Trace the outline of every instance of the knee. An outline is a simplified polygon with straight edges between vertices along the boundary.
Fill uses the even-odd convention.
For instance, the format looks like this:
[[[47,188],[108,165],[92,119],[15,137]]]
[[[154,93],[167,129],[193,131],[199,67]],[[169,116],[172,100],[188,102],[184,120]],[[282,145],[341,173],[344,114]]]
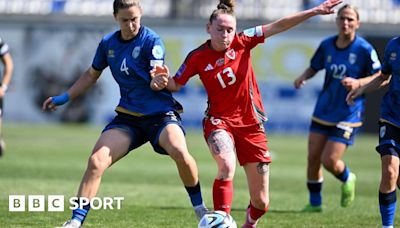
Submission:
[[[384,181],[391,182],[396,182],[398,178],[398,170],[391,166],[389,166],[382,169],[382,178]]]
[[[218,177],[224,180],[233,179],[235,173],[236,165],[236,161],[233,157],[233,159],[227,159],[217,158],[218,172]]]
[[[107,168],[109,167],[110,163],[107,159],[102,156],[98,154],[95,153],[90,156],[88,164],[88,170],[91,171],[92,174],[97,175],[102,175]]]
[[[169,155],[176,163],[181,164],[188,164],[191,157],[191,156],[188,152],[186,148],[181,147],[172,145],[169,149],[168,147],[168,151],[167,151]]]
[[[329,170],[330,171],[334,171],[334,166],[335,168],[336,161],[330,157],[323,157],[321,162],[322,162],[323,165],[325,169]]]
[[[269,198],[265,196],[259,196],[255,197],[251,199],[252,205],[256,208],[260,209],[260,210],[264,209],[267,210],[269,206]]]

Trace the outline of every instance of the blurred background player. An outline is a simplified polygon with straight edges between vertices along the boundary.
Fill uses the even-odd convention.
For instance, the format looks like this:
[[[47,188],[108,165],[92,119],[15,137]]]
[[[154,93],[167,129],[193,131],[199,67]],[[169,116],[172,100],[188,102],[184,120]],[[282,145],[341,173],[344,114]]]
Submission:
[[[5,144],[2,133],[2,125],[3,107],[4,97],[5,95],[11,80],[14,65],[13,64],[13,60],[9,51],[10,49],[8,44],[4,42],[2,38],[0,38],[0,58],[2,62],[4,67],[1,81],[0,92],[0,155],[1,157],[4,152],[5,148]]]
[[[367,93],[386,86],[390,84],[388,90],[382,99],[381,106],[381,110],[379,124],[380,128],[379,135],[379,144],[376,148],[381,158],[381,180],[379,190],[379,205],[382,223],[382,228],[393,228],[397,200],[396,193],[396,185],[400,187],[399,172],[399,167],[400,163],[399,159],[400,149],[400,38],[396,37],[387,44],[384,56],[382,70],[382,74],[369,83],[357,89],[351,91],[347,97],[347,103],[354,105],[362,94]]]
[[[251,50],[260,43],[264,42],[266,38],[287,30],[313,16],[333,13],[332,8],[342,2],[338,0],[329,0],[314,8],[291,15],[272,23],[248,29],[240,33],[236,34],[236,18],[234,12],[235,0],[221,0],[216,9],[212,12],[207,27],[207,31],[210,35],[210,39],[189,54],[174,77],[169,79],[164,75],[154,72],[155,76],[151,85],[153,89],[158,90],[162,89],[166,86],[169,91],[178,91],[192,77],[198,74],[208,94],[208,108],[203,122],[204,136],[218,167],[218,172],[213,184],[213,194],[214,210],[222,210],[230,214],[233,196],[233,180],[236,167],[236,155],[240,165],[245,169],[250,195],[250,199],[245,222],[243,227],[256,227],[258,220],[269,209],[269,164],[271,160],[267,145],[267,139],[263,123],[267,120],[262,102],[260,93],[251,62]]]
[[[313,113],[308,142],[307,175],[307,185],[309,192],[309,203],[303,210],[307,212],[318,212],[322,210],[322,194],[323,175],[321,164],[339,180],[343,183],[342,187],[341,206],[346,207],[352,203],[355,197],[355,189],[356,177],[345,164],[342,157],[348,146],[353,144],[354,138],[359,128],[362,124],[364,109],[365,98],[359,98],[354,106],[349,106],[346,102],[346,96],[349,90],[360,87],[378,76],[381,66],[377,53],[367,41],[355,34],[360,25],[360,20],[357,8],[347,3],[337,11],[336,23],[339,34],[323,40],[311,60],[311,65],[294,82],[295,88],[299,89],[320,70],[325,69],[325,79],[323,87],[320,93]],[[363,79],[364,75],[372,75]]]
[[[163,42],[155,32],[141,24],[142,10],[138,0],[115,0],[113,4],[114,16],[119,25],[120,29],[103,37],[98,47],[91,66],[63,95],[51,97],[43,102],[43,110],[52,110],[85,92],[96,83],[104,69],[109,67],[120,89],[121,98],[116,110],[117,115],[104,129],[93,150],[88,162],[87,168],[80,185],[77,195],[89,199],[95,197],[99,188],[102,176],[105,170],[131,151],[149,141],[157,153],[169,155],[175,162],[181,179],[189,195],[198,219],[207,211],[203,203],[198,176],[197,166],[194,159],[189,153],[187,148],[183,129],[178,111],[182,111],[182,107],[172,96],[171,92],[166,90],[156,92],[150,89],[151,78],[149,72],[155,65],[163,65],[165,54]],[[63,225],[63,227],[81,227],[91,206],[81,206],[73,211],[72,218]]]

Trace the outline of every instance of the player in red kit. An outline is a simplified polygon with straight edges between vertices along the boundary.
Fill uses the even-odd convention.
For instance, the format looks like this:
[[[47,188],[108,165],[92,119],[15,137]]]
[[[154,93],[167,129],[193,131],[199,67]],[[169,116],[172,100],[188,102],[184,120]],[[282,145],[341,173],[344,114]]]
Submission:
[[[269,209],[269,164],[271,160],[267,145],[267,138],[262,124],[267,120],[251,61],[251,51],[258,43],[263,43],[266,38],[284,31],[300,23],[313,16],[333,13],[332,8],[342,2],[341,0],[328,0],[316,7],[281,19],[272,23],[248,29],[236,34],[236,19],[234,15],[234,0],[221,0],[216,9],[211,15],[206,29],[211,38],[189,54],[174,77],[168,77],[168,70],[166,66],[156,68],[152,73],[153,78],[151,84],[153,90],[167,89],[171,91],[178,91],[192,76],[199,75],[208,95],[208,106],[203,123],[204,127],[204,136],[213,157],[217,163],[218,171],[213,187],[214,210],[222,210],[230,214],[233,195],[233,179],[236,167],[236,155],[239,163],[244,168],[247,178],[250,195],[250,201],[245,222],[243,227],[255,227],[260,217]]]

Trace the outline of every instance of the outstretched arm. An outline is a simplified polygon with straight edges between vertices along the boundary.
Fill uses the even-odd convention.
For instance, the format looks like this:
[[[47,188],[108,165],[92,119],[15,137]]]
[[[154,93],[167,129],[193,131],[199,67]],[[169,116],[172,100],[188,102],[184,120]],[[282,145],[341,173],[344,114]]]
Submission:
[[[4,70],[1,84],[0,97],[3,97],[6,91],[11,80],[12,75],[14,67],[13,60],[10,53],[6,53],[1,59],[4,65]]]
[[[307,80],[313,77],[317,72],[310,67],[308,67],[299,77],[295,79],[294,83],[294,87],[297,89],[299,89],[306,84],[306,80]]]
[[[363,94],[368,93],[373,91],[384,87],[389,84],[391,77],[391,75],[384,74],[382,73],[367,84],[363,85],[363,86],[356,89],[350,91],[347,96],[346,99],[346,100],[349,105],[353,105],[354,103],[354,99],[362,95]]]
[[[342,3],[342,0],[328,0],[315,7],[310,9],[299,12],[289,16],[284,17],[276,21],[269,24],[263,25],[263,31],[265,38],[269,37],[275,34],[280,33],[289,29],[297,25],[314,16],[319,15],[325,15],[334,13],[333,8],[338,4]]]
[[[43,111],[48,109],[53,111],[56,110],[57,106],[62,105],[69,101],[70,100],[75,98],[87,91],[88,89],[96,83],[101,74],[101,71],[97,71],[91,67],[86,71],[81,75],[81,76],[68,90],[68,91],[61,95],[47,98],[44,102],[42,106]]]

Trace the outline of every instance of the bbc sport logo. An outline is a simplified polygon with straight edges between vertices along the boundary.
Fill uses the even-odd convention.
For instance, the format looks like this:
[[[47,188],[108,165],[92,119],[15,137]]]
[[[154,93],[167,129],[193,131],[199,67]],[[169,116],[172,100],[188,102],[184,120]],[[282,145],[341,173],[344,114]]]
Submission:
[[[22,212],[26,211],[33,212],[42,212],[46,211],[51,212],[63,212],[65,208],[64,201],[65,198],[64,195],[48,195],[46,200],[46,195],[9,195],[9,212]],[[68,209],[73,210],[80,208],[82,209],[85,206],[90,205],[91,210],[120,210],[124,197],[102,197],[104,198],[96,197],[90,199],[83,197],[71,197],[68,201],[70,205]]]

